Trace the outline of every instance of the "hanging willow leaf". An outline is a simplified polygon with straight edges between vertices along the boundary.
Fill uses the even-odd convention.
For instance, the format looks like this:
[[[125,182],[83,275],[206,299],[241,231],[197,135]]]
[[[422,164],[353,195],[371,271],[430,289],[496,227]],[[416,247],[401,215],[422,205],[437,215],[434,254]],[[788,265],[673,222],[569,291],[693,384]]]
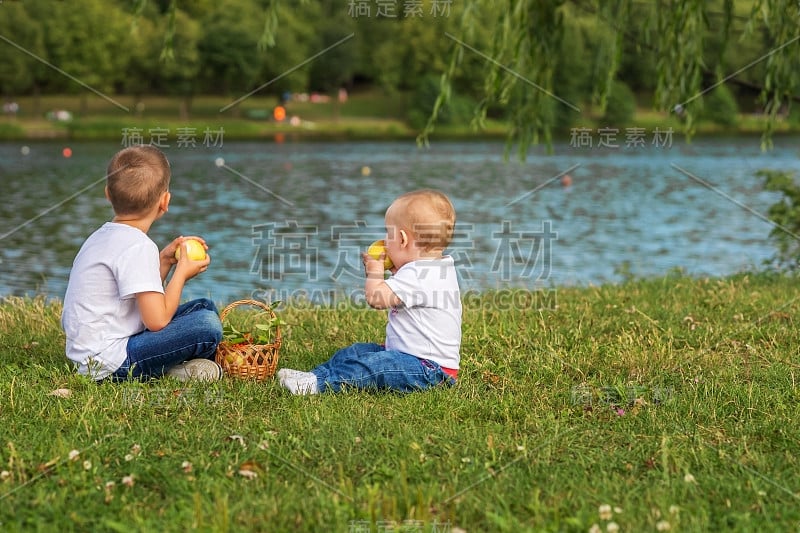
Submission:
[[[167,62],[174,61],[174,39],[176,31],[176,22],[177,0],[172,0],[169,7],[168,14],[167,23],[162,50],[160,56],[160,61]]]
[[[759,82],[737,79],[736,73],[723,73],[721,65],[730,41],[734,18],[739,18],[734,0],[657,0],[650,2],[627,0],[464,0],[453,5],[456,16],[451,34],[443,36],[451,41],[449,60],[440,78],[439,92],[425,127],[416,140],[420,146],[427,145],[443,109],[451,100],[460,66],[467,55],[485,60],[485,72],[472,123],[474,127],[484,126],[489,109],[504,108],[510,124],[508,146],[517,145],[520,157],[524,157],[530,145],[543,142],[550,145],[559,105],[564,105],[554,88],[554,77],[564,62],[559,51],[564,35],[564,14],[582,11],[596,14],[599,24],[604,26],[599,33],[595,67],[600,75],[594,77],[591,101],[605,107],[611,85],[618,73],[624,41],[633,27],[642,28],[643,39],[635,46],[649,49],[656,59],[655,105],[658,110],[677,113],[682,118],[686,135],[692,136],[703,95],[712,87],[703,87],[704,81],[731,82],[760,91],[760,102],[767,116],[761,146],[769,149],[776,124],[793,100],[799,100],[800,72],[800,2],[796,0],[755,0],[746,21],[745,35],[765,36],[772,49],[762,58],[751,58],[765,74]],[[261,0],[264,10],[264,28],[257,45],[261,51],[274,46],[280,33],[281,14],[295,5],[277,0]],[[172,59],[177,0],[171,0],[168,9],[168,22],[161,59]],[[490,30],[491,37],[481,50],[471,48],[476,28]],[[134,0],[134,23],[145,9],[148,0]],[[720,25],[711,28],[708,19],[710,14],[722,16]],[[717,60],[714,68],[707,68],[703,56]],[[719,37],[709,44],[710,31]]]

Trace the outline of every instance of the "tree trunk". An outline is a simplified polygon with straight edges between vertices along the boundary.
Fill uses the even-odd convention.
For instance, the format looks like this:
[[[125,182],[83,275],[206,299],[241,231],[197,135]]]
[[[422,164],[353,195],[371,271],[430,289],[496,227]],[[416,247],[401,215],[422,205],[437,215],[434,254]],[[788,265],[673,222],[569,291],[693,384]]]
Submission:
[[[180,101],[179,106],[179,112],[181,120],[188,120],[190,117],[192,102],[193,95],[190,93],[186,93]]]
[[[38,82],[34,82],[33,87],[33,106],[32,113],[34,117],[39,117],[41,114],[41,90]]]

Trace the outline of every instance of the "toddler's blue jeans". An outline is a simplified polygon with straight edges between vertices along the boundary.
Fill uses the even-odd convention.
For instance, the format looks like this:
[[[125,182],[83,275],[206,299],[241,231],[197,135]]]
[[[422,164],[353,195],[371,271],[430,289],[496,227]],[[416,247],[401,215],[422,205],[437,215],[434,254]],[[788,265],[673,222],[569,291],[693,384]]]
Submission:
[[[143,379],[160,377],[173,366],[190,359],[201,358],[214,359],[217,347],[222,338],[222,327],[217,310],[213,302],[207,299],[197,299],[180,305],[169,324],[157,332],[146,330],[130,337],[127,344],[127,357],[120,368],[115,371],[109,378],[114,381],[123,381],[127,379]]]
[[[441,384],[451,385],[455,384],[455,380],[444,372],[438,364],[400,351],[386,350],[384,346],[372,343],[357,343],[337,351],[328,361],[310,371],[317,376],[319,392],[329,391],[338,392],[343,388],[352,387],[356,389],[385,389],[402,392],[410,392],[422,390]]]

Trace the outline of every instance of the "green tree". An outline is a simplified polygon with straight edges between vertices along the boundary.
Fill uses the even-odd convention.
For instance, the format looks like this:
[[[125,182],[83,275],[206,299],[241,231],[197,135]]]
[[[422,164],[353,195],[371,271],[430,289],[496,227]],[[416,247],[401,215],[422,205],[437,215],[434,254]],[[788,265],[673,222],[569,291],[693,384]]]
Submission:
[[[165,93],[178,95],[182,97],[180,105],[180,115],[182,119],[188,119],[191,111],[192,100],[199,87],[198,78],[201,68],[200,41],[203,36],[199,21],[191,18],[181,10],[177,10],[175,17],[177,22],[174,37],[174,43],[170,54],[159,54],[157,63],[158,77],[163,84],[162,89]],[[164,28],[167,21],[163,18],[158,28]]]
[[[130,58],[127,70],[128,75],[123,82],[123,91],[134,96],[134,110],[138,112],[141,108],[141,101],[144,94],[158,86],[158,58],[162,49],[161,34],[157,28],[158,20],[162,15],[156,10],[155,6],[147,5],[147,13],[137,12],[132,21],[129,37],[132,45]]]
[[[572,106],[564,105],[555,101],[550,104],[554,114],[554,127],[562,131],[567,130],[578,122],[582,113],[574,108],[580,109],[590,102],[593,90],[593,80],[592,43],[596,38],[596,22],[592,19],[576,16],[565,20],[565,26],[558,54],[560,64],[554,75],[554,89],[559,97],[572,104]]]
[[[323,56],[312,62],[309,67],[308,84],[308,90],[330,92],[351,84],[357,65],[357,49],[356,44],[349,40],[337,45],[342,40],[354,31],[355,23],[352,17],[347,16],[340,2],[323,1],[320,6],[321,12],[314,13],[320,18],[319,25],[316,29],[316,37],[312,42],[312,47],[318,51],[328,50]],[[313,16],[310,12],[306,16]]]
[[[723,84],[718,86],[704,96],[704,106],[701,113],[701,117],[722,126],[732,127],[737,124],[739,111],[737,103],[733,93],[730,88]]]
[[[485,84],[484,105],[499,102],[508,106],[512,117],[512,140],[519,142],[523,156],[530,143],[550,140],[556,117],[552,110],[555,73],[560,66],[560,58],[552,53],[564,31],[564,17],[571,8],[589,8],[607,28],[606,37],[599,43],[598,68],[605,74],[605,82],[599,85],[594,97],[602,105],[620,68],[627,28],[637,25],[642,27],[644,44],[651,48],[655,63],[655,104],[658,109],[672,111],[681,103],[687,133],[692,134],[700,103],[696,97],[704,89],[705,57],[709,52],[709,34],[719,33],[722,37],[712,45],[720,47],[713,52],[721,59],[730,43],[731,27],[743,3],[730,0],[707,2],[700,0],[659,0],[643,21],[632,0],[596,0],[589,2],[557,0],[476,0],[463,7],[460,19],[460,33],[479,26],[491,26],[495,36],[487,55],[492,58],[492,69]],[[763,64],[764,74],[758,81],[761,102],[769,118],[761,145],[769,146],[773,126],[779,112],[796,93],[800,84],[800,55],[797,51],[797,30],[800,20],[800,3],[787,0],[756,0],[747,15],[744,38],[756,35],[763,39],[769,55]],[[453,76],[463,55],[455,53],[445,73],[447,79]],[[476,16],[480,7],[492,7],[493,18],[488,20]],[[721,14],[723,22],[717,27],[709,27],[711,14]],[[523,84],[536,84],[537,90],[521,91],[515,89]],[[438,101],[445,102],[448,96],[446,79]],[[432,123],[420,138],[421,143],[432,128]]]
[[[261,41],[262,50],[258,88],[262,94],[280,95],[286,92],[304,91],[309,89],[309,77],[314,67],[329,60],[338,61],[346,59],[353,42],[345,41],[316,58],[310,59],[349,35],[347,26],[341,27],[338,34],[332,29],[323,36],[319,33],[324,17],[320,12],[321,5],[301,2],[299,6],[291,7],[281,4],[276,7],[280,27],[271,41]]]
[[[770,236],[775,242],[778,248],[778,253],[774,260],[778,266],[793,270],[800,268],[800,220],[800,189],[793,175],[787,172],[770,170],[757,171],[757,176],[764,178],[765,189],[782,193],[781,199],[771,206],[768,211],[769,219],[776,224],[771,231]]]
[[[603,119],[605,125],[621,128],[631,125],[636,109],[636,101],[634,93],[631,90],[624,82],[616,80],[612,83],[607,99],[605,112]]]
[[[45,53],[40,25],[30,17],[21,3],[9,3],[1,7],[4,15],[0,19],[0,35],[4,37],[0,44],[0,48],[3,52],[3,59],[0,63],[0,93],[8,97],[31,90],[36,82],[35,72],[40,71],[41,63],[29,54],[42,57]]]
[[[42,22],[44,29],[44,43],[48,60],[70,76],[53,69],[47,69],[45,82],[51,91],[62,91],[82,94],[82,111],[86,112],[91,91],[111,95],[124,79],[131,55],[130,16],[115,5],[98,0],[75,0],[69,3],[32,0],[24,4],[32,17]]]
[[[439,92],[440,76],[428,75],[420,79],[417,86],[411,95],[409,107],[408,118],[410,125],[415,128],[420,129],[424,127],[433,109]],[[454,124],[469,124],[475,105],[469,98],[463,95],[454,95],[439,111],[438,118],[440,123],[449,125]]]
[[[259,52],[258,43],[262,30],[259,20],[263,14],[252,2],[238,2],[234,0],[220,1],[201,21],[205,37],[199,41],[198,46],[203,67],[200,77],[206,90],[231,96],[240,94],[250,90],[257,81],[262,59]]]

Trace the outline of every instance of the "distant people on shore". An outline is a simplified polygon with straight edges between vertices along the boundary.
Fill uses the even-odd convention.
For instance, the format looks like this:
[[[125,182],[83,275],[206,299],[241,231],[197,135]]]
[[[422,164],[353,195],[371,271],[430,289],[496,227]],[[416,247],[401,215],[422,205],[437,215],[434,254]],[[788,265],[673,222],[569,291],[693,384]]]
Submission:
[[[8,101],[3,104],[3,112],[4,114],[13,118],[16,118],[20,108],[18,103],[14,101]]]

